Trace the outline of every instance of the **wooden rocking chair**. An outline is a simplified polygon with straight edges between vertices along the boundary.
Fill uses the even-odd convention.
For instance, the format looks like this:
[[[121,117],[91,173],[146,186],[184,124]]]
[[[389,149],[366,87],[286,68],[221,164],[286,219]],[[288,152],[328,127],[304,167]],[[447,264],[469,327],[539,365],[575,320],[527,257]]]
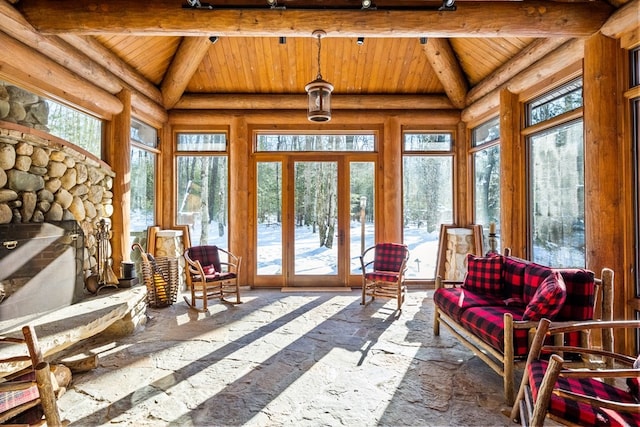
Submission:
[[[215,298],[225,301],[228,295],[235,295],[235,304],[241,303],[238,279],[241,265],[241,258],[219,247],[207,245],[209,246],[195,246],[187,249],[184,254],[187,268],[186,282],[191,294],[190,301],[185,295],[185,301],[194,309],[200,311],[207,311],[208,299]],[[202,300],[202,309],[197,308],[197,300]],[[226,257],[226,261],[221,261],[220,256]]]

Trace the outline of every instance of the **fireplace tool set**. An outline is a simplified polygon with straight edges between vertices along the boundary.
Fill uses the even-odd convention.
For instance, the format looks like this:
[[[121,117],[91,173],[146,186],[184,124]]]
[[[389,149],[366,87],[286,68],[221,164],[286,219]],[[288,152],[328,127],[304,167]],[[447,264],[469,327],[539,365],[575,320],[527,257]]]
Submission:
[[[98,224],[96,235],[97,246],[98,286],[95,293],[97,294],[102,289],[106,287],[118,287],[119,281],[117,276],[114,272],[111,265],[111,260],[109,257],[109,240],[111,236],[110,227],[109,223],[105,219],[101,219]]]

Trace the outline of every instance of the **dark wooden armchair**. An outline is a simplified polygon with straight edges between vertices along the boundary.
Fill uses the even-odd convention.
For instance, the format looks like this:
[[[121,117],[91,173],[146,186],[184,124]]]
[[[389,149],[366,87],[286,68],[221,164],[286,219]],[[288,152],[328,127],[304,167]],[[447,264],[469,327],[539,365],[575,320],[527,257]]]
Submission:
[[[206,311],[208,306],[208,299],[217,298],[225,302],[228,295],[235,296],[235,303],[241,303],[239,285],[238,280],[242,259],[228,251],[216,246],[206,245],[208,246],[195,246],[187,249],[184,254],[187,269],[186,282],[191,294],[190,300],[185,295],[185,301],[194,309],[201,311]],[[197,300],[202,300],[202,309],[197,308]],[[221,254],[226,259],[221,261]]]
[[[371,301],[377,297],[388,298],[395,298],[397,301],[397,309],[400,310],[405,298],[406,292],[406,286],[404,282],[407,261],[409,257],[409,251],[407,245],[396,243],[379,243],[367,249],[366,249],[360,257],[363,278],[362,291],[362,299],[361,304],[365,304],[367,295],[371,297]]]
[[[0,366],[18,364],[19,366],[28,363],[29,367],[7,375],[0,383],[0,424],[41,425],[45,423],[49,426],[67,425],[67,421],[62,421],[59,414],[50,367],[48,363],[44,361],[34,329],[30,326],[23,326],[22,331],[23,337],[0,337],[0,343],[4,349],[10,345],[23,347],[20,352],[8,352],[11,356],[0,360]]]
[[[514,405],[508,415],[523,426],[542,426],[547,418],[565,425],[596,426],[640,426],[640,397],[638,389],[640,382],[640,369],[636,357],[617,353],[613,349],[613,330],[625,328],[640,328],[640,321],[589,321],[567,326],[551,326],[550,320],[542,319],[537,329],[527,361],[519,391]],[[581,346],[562,346],[546,345],[544,343],[563,342],[563,334],[580,331],[583,337]],[[590,343],[591,331],[601,330],[603,338],[602,346],[594,346]]]

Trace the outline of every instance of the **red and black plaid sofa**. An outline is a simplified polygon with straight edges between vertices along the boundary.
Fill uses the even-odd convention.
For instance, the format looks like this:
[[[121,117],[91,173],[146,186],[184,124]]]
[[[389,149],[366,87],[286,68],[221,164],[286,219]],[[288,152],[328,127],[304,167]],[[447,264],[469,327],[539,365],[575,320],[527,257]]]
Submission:
[[[601,278],[596,278],[593,272],[583,269],[557,269],[541,265],[508,255],[508,249],[505,255],[495,255],[487,257],[478,257],[470,254],[467,258],[467,274],[463,282],[445,281],[438,276],[434,296],[435,313],[434,320],[434,335],[439,335],[441,323],[496,372],[503,377],[505,400],[508,405],[514,404],[514,366],[520,362],[524,363],[529,351],[531,338],[540,318],[547,318],[555,322],[573,322],[597,319],[612,320],[613,270],[603,269]],[[565,338],[565,345],[579,344],[580,334],[568,334]],[[598,300],[602,302],[597,313],[595,304]]]

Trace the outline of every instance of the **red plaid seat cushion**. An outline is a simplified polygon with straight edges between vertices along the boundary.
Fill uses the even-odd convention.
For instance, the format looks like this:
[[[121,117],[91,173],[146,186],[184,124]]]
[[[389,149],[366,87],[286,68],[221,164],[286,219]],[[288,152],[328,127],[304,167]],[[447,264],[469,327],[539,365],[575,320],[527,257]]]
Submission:
[[[611,410],[592,407],[591,405],[576,402],[556,395],[552,395],[548,412],[581,426],[640,426],[640,413],[619,413]],[[589,378],[580,379],[559,377],[556,383],[556,388],[572,392],[624,403],[635,403],[630,393],[602,382]],[[534,399],[536,398],[549,362],[542,360],[537,360],[530,364],[527,374]]]
[[[375,272],[399,272],[402,266],[402,264],[407,254],[408,249],[405,245],[396,243],[378,243],[375,247],[375,251],[373,268]],[[378,280],[383,280],[382,278]]]
[[[211,245],[207,245],[203,246],[196,246],[189,248],[188,254],[191,259],[195,261],[199,261],[203,268],[208,268],[209,266],[213,266],[214,272],[221,272],[222,270],[217,246]],[[205,270],[205,274],[209,275],[208,274]]]
[[[503,296],[502,277],[503,256],[478,257],[470,254],[467,257],[467,273],[462,287],[468,290],[495,295]]]
[[[566,298],[566,290],[564,280],[559,272],[555,271],[548,275],[538,287],[532,299],[527,305],[523,316],[523,320],[529,320],[538,321],[545,317],[553,321],[556,316],[561,310]]]
[[[473,307],[469,308],[463,312],[460,318],[460,322],[466,330],[472,333],[487,343],[500,352],[504,352],[504,314],[508,312],[513,314],[514,321],[522,320],[522,316],[524,313],[524,307],[508,307],[504,306]],[[528,331],[525,329],[514,329],[514,355],[517,357],[526,357],[528,353]]]
[[[471,307],[498,305],[503,305],[500,297],[483,294],[475,293],[466,289],[456,288],[439,288],[434,293],[434,302],[442,311],[458,322],[463,311]]]
[[[231,279],[236,277],[236,274],[231,272],[227,272],[221,273],[215,272],[217,273],[210,274],[206,274],[204,279],[208,282],[218,281],[223,280]]]
[[[382,271],[373,271],[375,272],[366,273],[365,276],[366,279],[372,281],[395,282],[397,282],[399,277],[399,273],[388,272]]]
[[[0,392],[0,412],[3,412],[39,398],[39,394],[36,384],[24,390]],[[11,381],[35,381],[35,372],[30,372],[15,378]]]

